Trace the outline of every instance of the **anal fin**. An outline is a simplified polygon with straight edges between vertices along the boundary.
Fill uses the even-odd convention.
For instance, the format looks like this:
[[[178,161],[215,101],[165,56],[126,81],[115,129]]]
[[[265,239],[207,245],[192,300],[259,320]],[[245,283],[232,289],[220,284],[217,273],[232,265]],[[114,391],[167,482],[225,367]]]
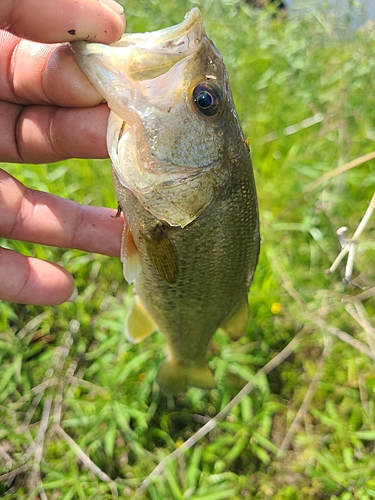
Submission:
[[[249,312],[247,295],[239,304],[232,312],[227,320],[219,327],[228,333],[230,337],[234,340],[238,339],[245,333],[248,321],[248,316]]]
[[[136,295],[134,300],[127,315],[125,322],[125,336],[128,341],[134,343],[138,343],[140,342],[157,330],[157,326],[144,307],[141,302],[138,295]]]

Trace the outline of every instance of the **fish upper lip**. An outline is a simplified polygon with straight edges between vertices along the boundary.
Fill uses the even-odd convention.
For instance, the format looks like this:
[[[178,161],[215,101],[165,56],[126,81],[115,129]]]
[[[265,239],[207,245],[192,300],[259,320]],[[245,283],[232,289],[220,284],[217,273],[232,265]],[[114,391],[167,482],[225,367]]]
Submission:
[[[192,8],[186,15],[183,21],[177,25],[153,32],[148,32],[139,34],[125,33],[120,40],[110,45],[92,42],[78,41],[70,42],[70,46],[73,53],[78,60],[82,56],[99,55],[102,59],[101,63],[104,68],[106,59],[110,59],[110,54],[120,49],[139,50],[140,52],[160,54],[175,56],[177,60],[185,57],[196,50],[201,43],[204,35],[204,31],[201,14],[199,8]]]
[[[192,8],[185,16],[184,20],[180,23],[174,26],[159,30],[151,33],[131,34],[126,34],[117,42],[111,45],[111,47],[125,47],[130,45],[134,45],[154,51],[179,54],[188,52],[191,42],[200,43],[204,32],[200,10],[197,8]],[[188,33],[191,37],[184,41]],[[181,50],[184,46],[185,50]]]

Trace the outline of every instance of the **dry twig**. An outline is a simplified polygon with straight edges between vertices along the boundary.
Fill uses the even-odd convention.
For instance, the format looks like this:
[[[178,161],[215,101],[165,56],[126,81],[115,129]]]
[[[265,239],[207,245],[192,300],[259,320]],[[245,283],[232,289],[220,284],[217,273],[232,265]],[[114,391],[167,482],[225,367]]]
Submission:
[[[44,404],[41,422],[39,427],[38,434],[36,439],[33,443],[34,446],[30,446],[29,449],[33,447],[32,451],[34,454],[34,460],[31,479],[30,484],[31,490],[34,490],[39,483],[41,483],[40,468],[40,463],[42,459],[45,436],[48,428],[48,424],[51,408],[53,398],[52,395],[48,395],[46,399]],[[44,492],[40,485],[39,488],[39,494],[43,494]]]
[[[369,161],[375,158],[375,150],[373,152],[366,154],[340,166],[335,169],[328,172],[307,186],[304,191],[305,192],[311,191],[317,187],[321,184],[349,170]]]
[[[368,317],[366,311],[361,302],[357,301],[353,301],[353,303],[346,303],[345,308],[352,317],[361,327],[365,331],[368,345],[375,357],[375,330],[372,326],[368,320]]]
[[[301,308],[305,306],[305,303],[300,293],[295,289],[288,273],[283,270],[281,266],[280,260],[275,252],[269,252],[269,256],[270,260],[278,273],[282,281],[282,284],[285,290],[288,294],[296,303]]]
[[[344,342],[350,345],[354,348],[366,355],[375,361],[375,356],[371,349],[364,344],[360,341],[354,338],[346,332],[345,332],[330,324],[322,318],[315,318],[316,323],[324,332],[324,330],[335,336]]]
[[[344,303],[351,302],[361,302],[365,300],[374,296],[375,294],[375,287],[371,287],[371,288],[354,296],[345,297],[343,300]]]
[[[30,468],[28,464],[25,464],[23,465],[5,473],[1,475],[0,476],[0,482],[6,481],[7,480],[11,480],[16,476],[22,473],[27,471]]]
[[[78,445],[59,425],[55,425],[55,430],[58,435],[65,441],[76,455],[87,468],[92,472],[100,479],[108,484],[114,498],[118,498],[118,493],[116,483],[94,463],[89,457]]]
[[[64,365],[69,354],[73,341],[73,336],[78,330],[79,326],[79,322],[75,320],[71,322],[70,331],[66,331],[64,344],[56,349],[42,382],[31,390],[29,394],[17,401],[16,406],[19,407],[26,400],[34,395],[33,399],[22,423],[21,430],[29,435],[31,443],[25,452],[22,458],[22,462],[26,462],[34,455],[33,463],[31,465],[24,463],[19,467],[0,476],[0,480],[12,479],[15,476],[26,470],[31,470],[30,489],[35,491],[38,488],[38,494],[41,500],[46,500],[47,498],[41,483],[40,472],[40,464],[42,460],[45,437],[49,426],[49,422],[53,401],[55,412],[55,422],[58,410],[61,405],[62,394],[59,393],[64,389],[67,382],[64,372]],[[57,385],[62,390],[55,396],[48,394],[45,398],[41,420],[36,438],[32,439],[29,429],[30,422],[46,391],[51,385]],[[45,318],[45,315],[40,315],[35,322],[31,321],[20,333],[21,338],[34,328],[35,326]],[[68,378],[72,377],[76,366],[76,362],[72,361],[68,369]]]
[[[324,338],[325,343],[322,356],[319,360],[315,373],[312,379],[303,401],[292,423],[281,444],[278,452],[276,456],[277,459],[283,458],[299,427],[307,412],[315,394],[319,384],[322,379],[324,371],[324,367],[331,349],[331,344],[330,337],[328,336]]]
[[[21,340],[29,333],[34,329],[38,327],[44,320],[53,314],[53,310],[50,308],[51,309],[47,309],[41,313],[30,320],[17,334],[17,340],[19,341]]]
[[[14,462],[11,456],[6,452],[2,446],[0,446],[0,455],[4,460],[6,464],[6,467],[10,467],[12,466]]]
[[[358,227],[351,239],[349,239],[331,266],[326,272],[326,274],[330,274],[334,272],[347,253],[348,257],[345,271],[345,275],[343,281],[346,284],[350,283],[350,279],[352,274],[354,264],[355,250],[355,246],[360,236],[364,230],[375,208],[375,192],[369,205]],[[339,238],[342,241],[343,232],[344,228],[340,228],[338,231]]]

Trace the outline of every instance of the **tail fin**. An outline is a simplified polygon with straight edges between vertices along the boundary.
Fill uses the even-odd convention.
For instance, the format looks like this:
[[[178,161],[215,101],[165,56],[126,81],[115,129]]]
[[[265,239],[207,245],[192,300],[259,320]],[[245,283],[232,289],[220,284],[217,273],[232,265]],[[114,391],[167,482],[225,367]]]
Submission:
[[[212,372],[207,364],[202,366],[188,366],[175,363],[172,361],[165,361],[160,367],[156,380],[163,392],[169,395],[175,395],[186,391],[191,386],[199,387],[205,389],[212,389],[216,386]]]

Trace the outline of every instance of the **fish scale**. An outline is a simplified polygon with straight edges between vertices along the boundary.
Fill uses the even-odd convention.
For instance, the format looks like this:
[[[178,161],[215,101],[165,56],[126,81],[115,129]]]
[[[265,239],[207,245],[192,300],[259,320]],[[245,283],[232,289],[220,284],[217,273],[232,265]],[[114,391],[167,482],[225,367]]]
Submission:
[[[111,111],[108,127],[107,141],[116,192],[126,219],[124,231],[122,256],[125,278],[135,284],[136,295],[126,319],[126,336],[137,343],[157,329],[166,337],[169,348],[168,359],[160,366],[157,381],[166,393],[177,394],[192,385],[208,389],[216,385],[208,365],[206,352],[210,339],[219,327],[237,339],[246,329],[248,314],[248,292],[257,263],[259,251],[259,221],[255,182],[248,149],[235,109],[223,60],[213,43],[206,35],[199,10],[195,8],[188,13],[181,24],[157,32],[128,35],[112,46],[82,42],[72,42],[72,49],[78,63],[92,83],[107,101]]]

